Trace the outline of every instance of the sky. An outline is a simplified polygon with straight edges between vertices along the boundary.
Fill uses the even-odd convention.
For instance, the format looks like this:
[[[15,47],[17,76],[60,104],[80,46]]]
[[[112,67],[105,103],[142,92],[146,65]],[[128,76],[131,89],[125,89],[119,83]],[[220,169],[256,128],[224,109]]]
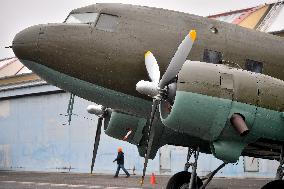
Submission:
[[[8,0],[0,0],[0,59],[14,56],[12,49],[5,49],[4,46],[10,46],[15,35],[20,31],[30,26],[38,24],[55,23],[59,23],[64,21],[70,11],[77,8],[97,3],[119,3],[141,5],[162,8],[184,12],[202,16],[206,16],[219,13],[251,7],[267,3],[275,2],[277,0],[173,0],[101,0]]]

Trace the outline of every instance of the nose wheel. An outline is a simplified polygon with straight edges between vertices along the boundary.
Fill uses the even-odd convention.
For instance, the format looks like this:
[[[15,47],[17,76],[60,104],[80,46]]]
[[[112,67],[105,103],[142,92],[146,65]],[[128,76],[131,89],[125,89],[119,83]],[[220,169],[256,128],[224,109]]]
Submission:
[[[218,171],[222,169],[227,163],[223,163],[213,171],[203,178],[204,182],[204,184],[201,178],[197,176],[197,163],[199,155],[199,147],[195,148],[188,148],[187,161],[186,160],[184,171],[177,173],[171,177],[169,181],[168,182],[166,189],[205,189],[206,187],[210,182]],[[194,162],[190,163],[190,159],[193,154],[194,160]],[[192,169],[192,173],[188,172],[188,170],[191,165]]]
[[[197,168],[197,163],[199,155],[199,147],[195,148],[188,148],[187,161],[185,165],[184,171],[178,173],[172,176],[167,185],[167,188],[165,189],[198,189],[203,186],[202,180],[198,177],[196,172]],[[189,162],[190,159],[193,154],[194,158],[194,162],[192,163]],[[191,165],[192,169],[192,173],[188,172],[188,170]]]
[[[169,181],[168,182],[166,189],[189,189],[189,184],[191,177],[192,174],[191,173],[186,171],[182,171],[182,172],[177,173],[171,177]],[[202,185],[203,184],[201,179],[197,176],[197,186],[194,187],[196,188],[200,188]]]

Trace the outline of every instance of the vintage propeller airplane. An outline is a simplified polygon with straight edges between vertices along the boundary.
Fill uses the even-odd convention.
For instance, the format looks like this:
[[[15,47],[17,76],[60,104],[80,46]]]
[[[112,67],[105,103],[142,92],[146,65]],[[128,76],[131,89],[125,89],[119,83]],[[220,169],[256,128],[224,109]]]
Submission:
[[[106,134],[118,139],[123,139],[137,146],[140,155],[145,157],[142,181],[144,179],[148,158],[152,159],[160,147],[166,144],[189,147],[187,162],[193,154],[195,162],[186,164],[185,171],[176,174],[169,180],[167,188],[205,188],[212,178],[225,164],[236,162],[241,155],[280,161],[276,181],[269,183],[265,188],[271,188],[276,184],[283,187],[284,137],[284,40],[279,37],[239,27],[234,25],[184,13],[154,8],[120,4],[96,4],[71,11],[64,23],[31,26],[15,36],[12,46],[14,52],[21,62],[48,82],[76,95],[99,104],[89,106],[86,110],[99,116],[91,169],[93,168],[99,143],[102,123]],[[196,173],[199,152],[211,154],[225,162],[209,175],[207,180],[203,183]],[[192,173],[188,172],[188,167],[192,165]]]

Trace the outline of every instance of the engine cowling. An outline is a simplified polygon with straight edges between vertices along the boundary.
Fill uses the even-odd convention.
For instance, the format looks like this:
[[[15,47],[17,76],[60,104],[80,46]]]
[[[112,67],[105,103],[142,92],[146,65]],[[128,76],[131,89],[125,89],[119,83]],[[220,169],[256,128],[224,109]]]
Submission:
[[[178,132],[185,133],[209,142],[211,145],[211,152],[218,158],[228,162],[235,162],[241,154],[243,150],[249,143],[253,143],[260,137],[273,140],[275,139],[284,141],[284,137],[277,134],[284,132],[283,123],[283,119],[281,119],[281,113],[284,108],[284,99],[282,95],[284,92],[284,82],[280,80],[261,74],[249,72],[245,70],[232,68],[225,65],[218,65],[200,62],[195,62],[191,61],[185,63],[178,76],[177,90],[173,106],[166,101],[162,102],[160,108],[162,121],[164,125]],[[240,128],[232,121],[233,115],[239,115],[243,120],[242,125],[246,125],[245,132],[237,132]]]

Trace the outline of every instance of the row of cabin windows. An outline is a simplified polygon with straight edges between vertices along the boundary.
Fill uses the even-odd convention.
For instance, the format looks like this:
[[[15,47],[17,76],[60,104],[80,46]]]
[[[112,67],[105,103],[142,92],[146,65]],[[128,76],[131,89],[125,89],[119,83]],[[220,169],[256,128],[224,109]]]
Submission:
[[[205,49],[204,51],[203,60],[204,62],[216,64],[222,64],[222,54],[221,52]],[[245,70],[246,70],[257,73],[262,73],[263,65],[263,63],[261,62],[256,61],[248,59],[247,59],[245,63]]]

